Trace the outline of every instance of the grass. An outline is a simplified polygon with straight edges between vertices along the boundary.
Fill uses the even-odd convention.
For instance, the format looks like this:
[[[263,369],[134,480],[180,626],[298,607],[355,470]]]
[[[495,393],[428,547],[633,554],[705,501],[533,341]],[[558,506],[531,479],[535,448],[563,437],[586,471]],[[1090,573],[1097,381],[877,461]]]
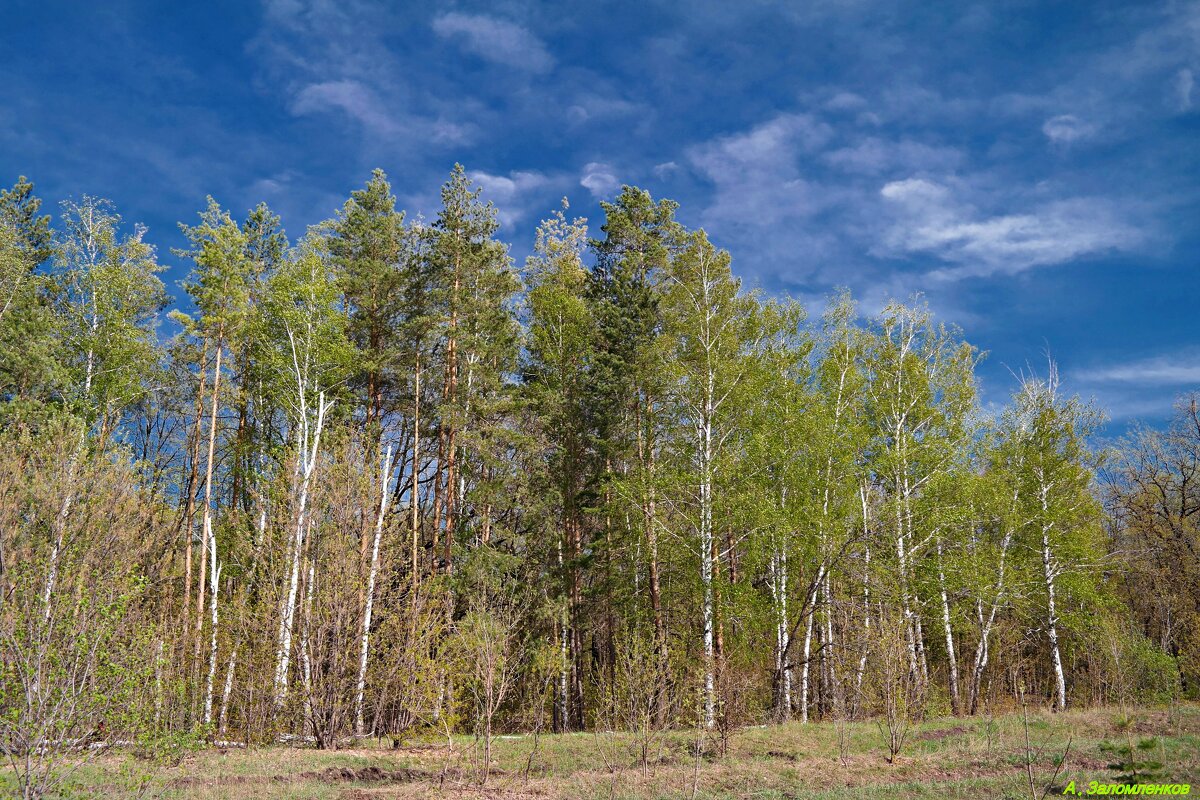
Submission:
[[[849,723],[844,753],[832,722],[746,728],[732,736],[727,754],[697,753],[697,731],[674,731],[656,740],[650,764],[642,765],[635,740],[626,734],[586,733],[541,736],[532,762],[533,736],[499,737],[493,744],[493,772],[486,786],[479,785],[478,748],[469,736],[415,743],[398,750],[371,741],[351,750],[327,751],[293,748],[200,751],[176,767],[153,769],[129,755],[110,754],[80,775],[79,796],[221,799],[368,800],[372,798],[537,798],[547,800],[630,800],[747,798],[778,800],[797,798],[948,798],[1029,797],[1025,768],[1024,728],[1020,714],[1006,714],[989,723],[984,718],[938,718],[916,725],[897,763],[886,764],[883,734],[874,722]],[[1185,705],[1173,711],[1098,709],[1057,714],[1031,712],[1030,735],[1043,754],[1034,768],[1039,782],[1049,781],[1069,739],[1072,746],[1052,797],[1071,779],[1083,793],[1089,781],[1110,782],[1116,774],[1102,745],[1125,743],[1130,735],[1155,739],[1153,759],[1162,762],[1160,782],[1200,784],[1200,705]]]

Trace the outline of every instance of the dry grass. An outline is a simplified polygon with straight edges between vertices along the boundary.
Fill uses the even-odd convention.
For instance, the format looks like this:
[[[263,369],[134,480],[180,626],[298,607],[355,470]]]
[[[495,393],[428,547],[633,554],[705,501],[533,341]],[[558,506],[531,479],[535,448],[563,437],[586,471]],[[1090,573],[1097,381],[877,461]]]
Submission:
[[[82,777],[80,796],[191,798],[202,800],[265,798],[364,800],[371,798],[537,798],[541,800],[648,800],[662,798],[764,798],[932,797],[949,798],[1025,797],[1023,730],[1019,715],[997,716],[991,736],[982,718],[934,719],[919,725],[895,765],[886,764],[884,736],[873,721],[850,724],[847,756],[842,760],[833,723],[796,724],[744,729],[733,738],[726,756],[696,755],[697,733],[684,731],[667,734],[653,764],[641,765],[631,738],[619,734],[591,733],[541,737],[531,764],[532,737],[505,737],[494,742],[492,778],[486,788],[478,786],[478,750],[469,738],[415,744],[399,750],[368,746],[336,752],[289,748],[252,750],[204,751],[188,758],[181,766],[151,772],[130,756],[110,755]],[[1114,708],[1057,714],[1039,713],[1031,717],[1031,737],[1046,749],[1038,766],[1045,781],[1054,773],[1052,761],[1072,739],[1070,754],[1057,782],[1112,779],[1101,743],[1121,741],[1132,733],[1156,739],[1155,759],[1164,762],[1165,780],[1200,784],[1200,706],[1189,705],[1174,712],[1143,708],[1124,717]]]

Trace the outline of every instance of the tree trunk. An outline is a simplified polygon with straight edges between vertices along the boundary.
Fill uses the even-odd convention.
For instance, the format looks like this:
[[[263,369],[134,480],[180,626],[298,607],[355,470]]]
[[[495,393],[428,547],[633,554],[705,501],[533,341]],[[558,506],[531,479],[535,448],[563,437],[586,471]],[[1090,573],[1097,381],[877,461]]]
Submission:
[[[300,461],[297,471],[298,492],[296,520],[292,543],[288,589],[281,611],[276,657],[276,669],[274,682],[276,707],[281,707],[287,692],[293,631],[301,565],[307,527],[307,507],[312,475],[316,465],[325,415],[332,403],[327,404],[323,391],[318,397],[318,412],[311,443],[309,439],[307,409],[302,401],[301,408],[302,420],[298,428],[298,457]]]
[[[199,451],[203,418],[203,405],[207,371],[206,361],[207,357],[207,340],[205,340],[200,363],[201,370],[196,402],[196,417],[193,435],[189,444],[189,474],[186,484],[186,504],[182,522],[185,533],[185,552],[184,605],[183,618],[185,626],[190,617],[193,537],[196,484],[199,462]]]
[[[413,431],[413,448],[410,498],[411,524],[411,562],[413,593],[415,603],[416,588],[420,583],[420,571],[418,553],[420,534],[419,501],[420,449],[420,378],[421,374],[420,357],[419,352],[415,359],[414,376]]]
[[[202,587],[205,553],[209,558],[211,605],[211,645],[209,674],[206,683],[204,706],[205,725],[211,723],[213,686],[215,675],[216,653],[219,616],[217,607],[218,595],[219,568],[217,564],[217,545],[215,531],[213,527],[212,484],[215,456],[215,446],[223,348],[223,335],[219,329],[216,339],[216,355],[210,419],[210,429],[205,479],[205,499],[203,529],[206,545],[202,553],[201,582]],[[202,588],[198,600],[198,612],[196,628],[196,654],[198,658],[203,619],[204,597]]]
[[[361,635],[356,695],[356,735],[363,738],[365,731],[364,710],[363,710],[369,650],[369,642],[373,608],[374,591],[378,569],[380,547],[388,496],[389,472],[392,450],[389,445],[384,456],[380,488],[380,503],[376,520],[369,568]]]
[[[809,718],[809,684],[812,636],[814,624],[816,602],[818,589],[824,577],[824,563],[818,567],[818,574],[810,589],[806,612],[806,629],[803,647],[803,661],[801,669],[800,688],[800,719],[802,723],[807,723]]]
[[[1066,691],[1065,680],[1061,657],[1058,630],[1058,618],[1056,608],[1056,586],[1057,566],[1054,561],[1049,535],[1052,523],[1048,522],[1048,489],[1043,485],[1040,494],[1043,513],[1042,540],[1043,571],[1047,593],[1047,627],[1056,684],[1055,707],[1057,711],[1064,711],[1066,707]]]
[[[952,712],[956,715],[961,714],[962,710],[959,688],[957,661],[952,629],[950,609],[942,559],[943,551],[941,538],[938,536],[936,543],[938,562],[938,575],[943,627],[947,652],[949,676],[949,686]]]
[[[774,545],[770,563],[770,578],[775,620],[775,670],[776,680],[775,703],[775,714],[777,721],[785,721],[790,718],[792,705],[792,679],[791,668],[788,663],[789,639],[787,602],[788,598],[788,581],[786,551],[781,541]]]

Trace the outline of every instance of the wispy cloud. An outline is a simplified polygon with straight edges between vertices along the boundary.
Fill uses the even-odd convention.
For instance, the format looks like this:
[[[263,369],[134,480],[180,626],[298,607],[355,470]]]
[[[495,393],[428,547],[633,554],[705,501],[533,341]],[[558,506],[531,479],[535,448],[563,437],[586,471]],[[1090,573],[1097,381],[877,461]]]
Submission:
[[[1073,198],[1047,202],[1017,213],[986,215],[976,210],[968,197],[946,185],[923,178],[910,178],[885,184],[879,194],[891,204],[896,217],[884,236],[880,250],[884,253],[925,253],[956,265],[931,272],[930,278],[945,280],[1022,272],[1034,267],[1064,263],[1078,258],[1132,249],[1144,240],[1143,233],[1122,218],[1111,201],[1100,198]]]
[[[883,174],[899,168],[912,172],[932,171],[947,172],[957,169],[964,161],[964,153],[957,148],[926,144],[911,140],[890,141],[880,137],[868,137],[853,145],[839,148],[824,154],[823,159],[826,163],[843,171],[865,175]]]
[[[830,139],[834,130],[826,123],[808,114],[790,113],[779,115],[744,132],[728,135],[690,149],[687,154],[688,160],[701,174],[715,185],[714,200],[704,212],[705,223],[720,226],[746,226],[757,228],[771,226],[782,220],[809,213],[817,207],[818,199],[800,170],[799,158],[802,154],[815,152]]]
[[[573,98],[574,102],[567,107],[566,116],[568,122],[573,125],[579,125],[592,121],[624,117],[643,111],[641,106],[622,97],[590,92],[583,92]]]
[[[397,121],[387,114],[383,105],[370,89],[355,80],[341,80],[310,84],[301,89],[291,101],[290,108],[293,114],[304,115],[338,110],[369,128],[384,134],[395,133],[400,127]]]
[[[488,61],[535,73],[547,72],[554,67],[554,60],[543,42],[525,28],[513,22],[489,16],[451,12],[436,17],[432,24],[434,32],[441,37],[458,41],[464,49]]]
[[[483,199],[491,201],[496,205],[498,218],[502,225],[509,229],[528,218],[537,205],[551,193],[565,191],[569,183],[564,176],[553,176],[537,171],[513,171],[506,175],[494,174],[483,171],[472,171],[467,174],[483,191]],[[549,210],[549,203],[542,203]]]
[[[1049,140],[1055,143],[1069,144],[1079,140],[1088,138],[1094,135],[1097,129],[1094,124],[1087,122],[1072,114],[1063,114],[1049,118],[1043,123],[1042,130]]]
[[[1148,357],[1110,363],[1069,371],[1066,375],[1068,383],[1086,396],[1092,396],[1114,420],[1125,421],[1136,418],[1163,420],[1170,416],[1172,406],[1178,397],[1192,391],[1200,391],[1200,349],[1189,348],[1170,353],[1164,353]]]
[[[1180,70],[1175,74],[1174,85],[1177,101],[1177,106],[1180,112],[1184,112],[1188,111],[1192,108],[1193,102],[1192,97],[1195,85],[1195,78],[1194,73],[1191,69],[1185,68]]]
[[[609,165],[599,162],[590,162],[584,168],[579,183],[590,191],[595,198],[603,200],[611,199],[622,183]]]
[[[1129,362],[1096,367],[1075,372],[1072,379],[1086,385],[1097,384],[1132,384],[1138,386],[1170,386],[1181,387],[1194,386],[1200,389],[1200,350],[1166,355],[1161,355]]]
[[[309,84],[297,92],[290,105],[292,113],[299,116],[325,112],[340,112],[359,123],[369,132],[381,137],[402,136],[418,137],[431,142],[456,144],[468,141],[472,135],[471,127],[440,119],[432,119],[415,116],[408,117],[394,116],[388,111],[388,104],[382,101],[373,90],[354,80],[341,80]]]

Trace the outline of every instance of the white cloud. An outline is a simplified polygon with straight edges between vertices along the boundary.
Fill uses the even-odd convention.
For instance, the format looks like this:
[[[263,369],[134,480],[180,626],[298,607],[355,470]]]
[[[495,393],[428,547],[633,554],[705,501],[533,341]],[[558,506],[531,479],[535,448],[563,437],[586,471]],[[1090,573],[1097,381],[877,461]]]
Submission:
[[[691,160],[715,180],[743,168],[758,170],[775,168],[786,169],[793,167],[798,153],[814,151],[824,145],[834,133],[829,125],[806,114],[782,114],[745,132],[719,138],[712,142],[693,149],[690,153]]]
[[[598,199],[610,199],[620,187],[621,183],[609,165],[598,162],[591,162],[585,166],[579,183],[586,188]]]
[[[1142,386],[1172,386],[1183,387],[1191,385],[1200,387],[1200,352],[1187,352],[1171,355],[1161,355],[1141,360],[1078,371],[1072,375],[1073,379],[1083,384],[1134,384]]]
[[[585,93],[574,98],[574,102],[567,108],[566,114],[569,124],[578,125],[591,120],[608,119],[627,116],[638,111],[641,107],[632,102],[619,97],[606,96],[592,93]]]
[[[435,17],[432,24],[434,32],[439,36],[459,40],[464,49],[486,60],[535,73],[546,72],[553,68],[554,61],[542,41],[526,29],[513,22],[483,15],[474,15],[452,12]]]
[[[897,215],[883,236],[882,253],[928,253],[957,266],[934,270],[929,277],[946,280],[1001,274],[1013,274],[1038,266],[1064,263],[1078,258],[1133,248],[1143,240],[1142,233],[1122,219],[1110,202],[1095,198],[1075,198],[1043,203],[1026,212],[987,216],[979,212],[959,190],[926,179],[914,178],[887,183],[879,192]]]
[[[1186,68],[1178,71],[1175,76],[1175,89],[1177,101],[1177,106],[1180,112],[1185,112],[1190,110],[1193,102],[1192,95],[1195,85],[1195,77],[1192,70]]]
[[[527,216],[541,196],[556,186],[562,187],[562,181],[537,171],[514,171],[504,175],[495,175],[482,171],[470,171],[467,176],[483,189],[483,199],[492,201],[496,205],[498,219],[504,227],[511,228]]]
[[[1114,419],[1123,420],[1139,417],[1164,419],[1169,415],[1172,404],[1179,395],[1191,391],[1200,390],[1200,349],[1191,348],[1174,352],[1121,362],[1100,364],[1091,367],[1070,371],[1067,376],[1070,382],[1085,394],[1095,397],[1102,408]]]
[[[688,159],[702,174],[715,184],[714,201],[704,213],[705,222],[718,227],[732,225],[760,228],[773,225],[783,219],[811,213],[819,202],[810,185],[801,174],[798,163],[801,156],[815,152],[829,140],[833,131],[828,125],[806,114],[782,114],[745,132],[723,137],[688,150]]]
[[[1052,142],[1067,144],[1090,137],[1096,133],[1096,126],[1083,120],[1071,114],[1064,114],[1049,118],[1043,123],[1042,131]]]
[[[290,112],[297,115],[341,114],[360,125],[364,134],[356,145],[378,162],[380,152],[386,152],[389,158],[406,159],[421,149],[407,144],[461,144],[473,139],[487,120],[470,98],[449,98],[407,78],[404,57],[398,53],[389,37],[406,25],[401,13],[385,4],[354,0],[265,0],[262,29],[247,46],[260,68],[255,80],[264,91],[280,91]]]
[[[416,137],[443,143],[462,143],[470,137],[470,128],[440,119],[398,118],[388,113],[386,104],[369,88],[356,80],[341,80],[310,84],[301,89],[292,100],[289,110],[298,116],[337,111],[343,113],[360,124],[371,133],[379,137],[393,137],[397,136]]]
[[[291,102],[291,112],[296,115],[305,115],[335,110],[340,111],[369,128],[381,133],[395,133],[399,125],[383,111],[383,105],[372,91],[359,82],[351,80],[342,80],[310,84],[298,92]]]
[[[829,110],[836,111],[857,111],[867,107],[867,101],[859,95],[852,92],[842,91],[833,96],[832,98],[825,102],[824,107]]]
[[[963,153],[956,148],[927,145],[909,140],[889,141],[876,137],[869,137],[856,144],[828,152],[822,157],[825,162],[846,172],[867,175],[884,173],[891,170],[900,169],[909,172],[931,171],[936,172],[948,172],[957,168],[963,161]]]
[[[675,161],[670,161],[658,164],[653,167],[653,173],[659,178],[664,180],[679,172],[681,168]]]

